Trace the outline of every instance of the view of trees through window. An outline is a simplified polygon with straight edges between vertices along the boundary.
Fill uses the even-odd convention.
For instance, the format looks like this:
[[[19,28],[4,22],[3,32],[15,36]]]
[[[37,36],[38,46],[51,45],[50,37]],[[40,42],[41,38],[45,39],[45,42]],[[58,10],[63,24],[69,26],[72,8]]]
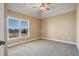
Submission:
[[[27,34],[28,32],[28,22],[22,21],[21,22],[21,36],[29,35]]]
[[[8,27],[9,33],[9,38],[12,38],[22,36],[28,36],[28,21],[23,20],[25,21],[21,20],[23,21],[16,19],[12,18],[8,18],[8,25],[9,29]]]

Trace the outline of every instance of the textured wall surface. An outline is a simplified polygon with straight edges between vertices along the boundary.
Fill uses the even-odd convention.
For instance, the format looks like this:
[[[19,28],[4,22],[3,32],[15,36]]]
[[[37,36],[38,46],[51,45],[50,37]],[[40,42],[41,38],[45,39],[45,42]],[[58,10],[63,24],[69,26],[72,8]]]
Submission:
[[[73,12],[69,12],[64,14],[59,15],[47,18],[43,20],[42,21],[42,36],[44,37],[51,38],[55,38],[61,40],[72,42],[75,42],[76,40],[75,41],[76,37],[75,39],[76,35],[76,13],[74,10]]]

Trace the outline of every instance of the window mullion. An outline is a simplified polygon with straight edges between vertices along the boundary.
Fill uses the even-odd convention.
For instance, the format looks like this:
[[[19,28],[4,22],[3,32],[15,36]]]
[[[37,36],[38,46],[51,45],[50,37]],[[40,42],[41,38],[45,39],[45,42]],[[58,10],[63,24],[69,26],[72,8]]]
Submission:
[[[21,27],[20,24],[21,26],[21,21],[19,19],[19,37],[21,37]]]
[[[8,35],[7,37],[11,39],[14,39],[24,37],[28,37],[29,35],[29,21],[26,21],[26,20],[13,17],[8,17],[8,19],[7,24],[8,22],[7,26],[8,30],[7,29]],[[19,29],[19,33],[18,31]],[[13,24],[13,25],[12,26],[12,24]]]

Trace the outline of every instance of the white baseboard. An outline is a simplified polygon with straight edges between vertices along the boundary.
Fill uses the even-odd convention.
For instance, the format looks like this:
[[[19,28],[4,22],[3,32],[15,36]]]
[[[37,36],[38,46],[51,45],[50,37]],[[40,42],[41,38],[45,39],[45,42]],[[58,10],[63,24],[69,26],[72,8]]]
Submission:
[[[76,45],[76,42],[72,42],[60,40],[51,38],[40,37],[43,39],[55,41],[60,42],[71,44]]]
[[[76,42],[72,42],[60,40],[51,38],[39,37],[37,38],[31,39],[24,41],[12,44],[8,45],[8,47],[11,47],[17,45],[24,43],[35,40],[40,39],[40,38],[43,39],[55,41],[65,43],[76,45],[77,45],[78,48],[79,46],[79,44],[76,44]]]
[[[12,44],[8,45],[8,48],[11,47],[21,44],[32,41],[33,41],[41,38],[39,37],[37,38],[35,38],[24,41]]]
[[[79,52],[79,43],[76,44],[78,50]]]
[[[21,44],[32,41],[36,40],[41,38],[42,39],[50,40],[59,42],[71,44],[76,45],[79,51],[79,43],[66,41],[55,39],[51,38],[39,37],[37,38],[35,38],[24,41],[12,44],[8,45],[8,47],[11,47]]]

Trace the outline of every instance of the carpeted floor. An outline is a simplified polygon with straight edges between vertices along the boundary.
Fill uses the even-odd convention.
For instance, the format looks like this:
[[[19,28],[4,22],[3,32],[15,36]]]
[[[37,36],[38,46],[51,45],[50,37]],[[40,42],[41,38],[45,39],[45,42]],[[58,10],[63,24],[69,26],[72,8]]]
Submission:
[[[8,49],[8,55],[11,56],[78,56],[78,51],[75,45],[67,44],[53,41],[40,39],[41,40],[37,40],[35,41],[29,42],[25,44],[15,46]]]

